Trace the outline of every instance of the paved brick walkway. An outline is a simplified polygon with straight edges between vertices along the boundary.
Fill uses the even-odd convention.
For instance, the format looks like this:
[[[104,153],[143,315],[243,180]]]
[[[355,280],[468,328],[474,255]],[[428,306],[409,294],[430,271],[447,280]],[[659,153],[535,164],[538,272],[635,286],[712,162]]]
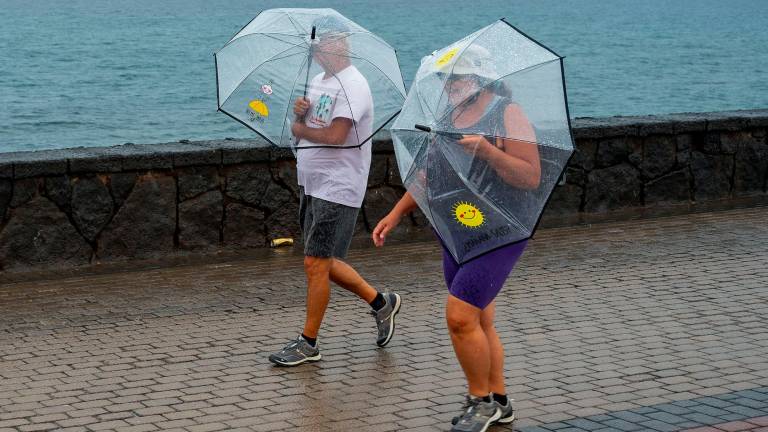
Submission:
[[[303,319],[304,288],[300,257],[277,253],[265,258],[0,285],[0,430],[155,430],[442,431],[459,408],[465,388],[443,324],[444,291],[437,250],[433,242],[354,251],[349,260],[378,287],[401,292],[405,300],[396,337],[385,350],[374,346],[373,322],[362,303],[343,291],[335,291],[321,336],[324,361],[290,370],[270,367],[265,356],[295,336]],[[506,347],[508,385],[520,412],[515,428],[523,432],[594,430],[767,430],[768,404],[768,208],[759,208],[670,218],[541,231],[498,299],[498,326]]]

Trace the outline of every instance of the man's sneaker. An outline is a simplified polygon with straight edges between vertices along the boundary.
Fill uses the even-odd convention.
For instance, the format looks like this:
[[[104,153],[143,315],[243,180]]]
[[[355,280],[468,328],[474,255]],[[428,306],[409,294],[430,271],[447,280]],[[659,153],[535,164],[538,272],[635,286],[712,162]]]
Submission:
[[[313,347],[300,335],[296,340],[292,341],[281,350],[269,356],[269,361],[280,366],[296,366],[308,362],[313,362],[321,360],[321,355],[317,346]]]
[[[388,344],[394,333],[395,327],[395,319],[396,315],[399,311],[401,304],[401,297],[395,293],[388,293],[383,294],[386,304],[377,311],[371,311],[371,313],[375,318],[378,331],[377,340],[377,345],[382,347]]]
[[[485,432],[489,426],[497,421],[502,415],[501,410],[495,402],[486,402],[481,398],[472,398],[468,397],[464,406],[464,413],[459,417],[454,419],[453,426],[450,432]]]
[[[494,404],[499,408],[501,412],[501,417],[495,422],[498,423],[505,424],[512,423],[515,419],[515,415],[514,410],[512,404],[512,399],[508,397],[506,405],[502,405],[498,402],[494,400]]]

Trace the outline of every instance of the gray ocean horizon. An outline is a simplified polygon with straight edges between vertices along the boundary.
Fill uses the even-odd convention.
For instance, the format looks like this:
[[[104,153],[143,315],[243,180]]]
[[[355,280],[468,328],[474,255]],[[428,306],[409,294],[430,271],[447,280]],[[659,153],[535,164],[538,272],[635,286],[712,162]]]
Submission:
[[[571,117],[658,114],[768,108],[768,0],[645,0],[639,3],[628,0],[490,0],[467,2],[437,1],[329,1],[163,0],[105,1],[3,0],[3,12],[0,16],[0,144],[0,152],[107,146],[126,143],[157,143],[173,141],[256,137],[254,133],[217,111],[213,53],[261,10],[277,7],[331,7],[379,35],[397,49],[406,86],[410,84],[422,56],[502,17],[565,57],[565,66]]]

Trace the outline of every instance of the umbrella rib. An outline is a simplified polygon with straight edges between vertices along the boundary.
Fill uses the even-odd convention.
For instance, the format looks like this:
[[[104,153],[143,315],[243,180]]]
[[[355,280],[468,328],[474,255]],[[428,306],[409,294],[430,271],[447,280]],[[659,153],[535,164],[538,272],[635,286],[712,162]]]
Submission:
[[[298,32],[308,34],[310,33],[310,31],[294,20],[292,15],[283,10],[282,11],[291,22],[297,30]],[[305,13],[299,13],[297,14],[319,17],[324,17],[330,15],[315,14],[309,13],[303,12]],[[363,28],[364,31],[352,31],[348,34],[365,33],[371,33],[371,32]],[[345,20],[349,21],[362,28],[362,27],[347,18],[342,16]],[[302,28],[296,28],[297,26]]]
[[[294,27],[298,33],[302,34],[307,34],[308,32],[305,28],[293,20],[293,19],[289,13],[284,10],[282,10],[282,11]]]
[[[451,114],[457,109],[463,105],[465,101],[469,100],[473,96],[481,92],[491,86],[502,80],[512,76],[519,73],[527,72],[531,70],[536,68],[541,67],[554,62],[559,61],[559,58],[555,59],[544,61],[507,74],[500,77],[484,85],[480,88],[444,114],[438,119],[436,123],[439,123],[445,120],[446,117]]]
[[[256,67],[237,84],[234,89],[226,99],[222,102],[220,106],[222,106],[229,100],[236,89],[259,69],[265,64],[275,60],[278,60],[290,57],[294,55],[302,55],[306,53],[301,52],[286,56],[278,58],[276,57],[296,47],[297,46],[292,46],[280,52],[275,54],[268,59],[262,62]]]
[[[297,32],[301,33],[310,34],[309,30],[305,29],[302,25],[296,22],[291,15],[284,11],[282,11],[291,22],[294,27],[297,31]],[[355,31],[349,32],[348,36],[349,35],[361,33],[369,33],[373,34],[371,32],[364,29],[366,31]],[[297,26],[299,27],[301,28],[297,28]]]
[[[293,43],[279,38],[276,36],[287,36],[291,37],[300,38],[299,36],[294,35],[278,33],[258,33],[268,37],[275,40],[286,43]],[[308,44],[302,39],[301,39],[301,43],[295,44],[293,44],[294,47],[303,46],[301,45],[308,46]]]
[[[514,25],[508,22],[504,17],[499,20],[504,23],[519,33],[526,38],[548,51],[559,58],[564,58],[561,56],[545,45],[527,34]]]
[[[412,160],[411,166],[406,174],[403,178],[404,179],[405,179],[409,178],[414,171],[415,171],[417,166],[416,161],[418,156],[424,149],[426,143],[426,139],[423,139],[420,146]]]
[[[523,142],[523,143],[534,144],[538,146],[556,148],[554,149],[566,150],[559,147],[554,146],[548,143],[541,141],[535,141],[527,140],[506,136],[502,136],[491,134],[485,134],[479,133],[475,135],[480,135],[487,138],[491,138],[495,139],[498,138],[507,140]],[[404,131],[423,133],[425,132],[415,130],[411,128],[400,128],[392,127],[391,130]],[[447,131],[433,130],[436,134],[449,135],[456,135],[456,132]]]
[[[438,227],[434,223],[434,217],[428,191],[428,183],[429,182],[425,181],[424,186],[424,197],[426,201],[426,209],[421,209],[429,213],[428,219],[437,233],[439,238],[440,231]],[[426,150],[424,144],[429,145],[428,143],[422,143],[422,148],[418,151],[413,159],[412,167],[407,175],[402,179],[404,186],[406,182],[409,175],[413,173],[416,168],[416,161],[418,154],[422,151],[429,151],[428,147]],[[425,171],[425,179],[429,177],[428,173]],[[424,170],[430,169],[428,163]]]
[[[382,70],[374,63],[367,59],[355,53],[351,50],[348,51],[354,54],[353,56],[346,56],[346,57],[355,59],[363,61],[371,65],[377,69],[381,74],[387,78],[387,79],[398,91],[400,93],[399,89],[397,87],[396,83]],[[325,51],[321,51],[319,52],[323,52]]]
[[[400,94],[400,89],[398,88],[396,83],[377,65],[371,61],[361,56],[350,49],[349,50],[350,53],[354,54],[354,56],[347,56],[350,58],[354,58],[365,62],[371,65],[379,71],[382,75],[386,77],[389,82],[394,86]]]
[[[352,111],[352,106],[350,102],[349,103],[349,98],[345,88],[340,80],[334,75],[334,76],[339,84],[339,86],[344,94],[344,98],[346,99],[350,114],[352,117],[353,126],[355,131],[355,134],[358,144],[361,144],[360,139],[357,128],[357,122],[354,117],[354,113]]]
[[[433,120],[434,119],[438,118],[437,117],[435,113],[432,109],[429,104],[427,104],[424,97],[422,91],[421,93],[420,88],[417,83],[416,86],[416,92],[420,106],[422,107],[426,107],[431,115]]]
[[[219,50],[219,52],[228,46],[235,42],[248,37],[255,36],[265,36],[270,37],[281,42],[293,44],[295,46],[299,46],[307,44],[300,35],[296,35],[288,33],[264,32],[256,32],[240,36],[229,41]],[[301,39],[303,43],[298,44],[277,38],[276,36],[282,36]]]
[[[274,33],[269,32],[265,33],[252,33],[244,35],[232,40],[226,44],[217,52],[220,52],[227,47],[235,42],[246,38],[260,36],[265,36],[283,43],[292,45],[291,47],[307,46],[306,40],[297,44],[293,42],[277,38],[276,36],[283,36],[296,37],[298,36],[282,33]]]
[[[393,47],[382,38],[375,33],[372,32],[366,29],[361,27],[364,30],[360,31],[351,31],[344,36],[345,39],[350,37],[351,36],[361,34],[369,35],[383,44],[388,48],[394,51],[396,51]]]
[[[273,145],[277,146],[274,141],[257,130],[242,120],[223,109],[218,109],[223,113],[244,126],[249,129],[253,131],[258,135],[264,139],[269,143]]]
[[[269,60],[269,62],[271,62],[287,58],[298,55],[302,54],[304,53],[292,53],[294,54],[290,54],[279,57],[274,57]],[[266,63],[268,62],[263,62],[262,65]]]
[[[518,218],[514,215],[507,211],[503,211],[494,203],[488,199],[484,196],[476,193],[479,199],[495,211],[503,215],[513,225],[520,231],[526,233],[526,237],[530,236],[527,232],[528,230]]]
[[[571,142],[574,142],[573,135],[568,99],[566,86],[564,65],[563,58],[560,58],[560,64],[561,76],[563,95],[563,101],[566,113],[566,118],[568,122],[568,126],[569,134],[571,138]]]
[[[273,35],[284,36],[303,39],[303,37],[299,34],[286,33],[278,32],[272,32],[256,31],[256,32],[245,34],[233,39],[229,42],[227,44],[248,36],[259,35]]]

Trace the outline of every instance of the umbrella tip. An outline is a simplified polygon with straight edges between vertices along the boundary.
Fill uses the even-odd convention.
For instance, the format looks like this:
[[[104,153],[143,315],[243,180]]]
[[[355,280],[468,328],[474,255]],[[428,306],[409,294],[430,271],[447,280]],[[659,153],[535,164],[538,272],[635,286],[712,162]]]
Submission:
[[[316,28],[317,27],[313,26],[311,32],[311,39],[314,40],[316,35]]]
[[[425,132],[431,132],[431,128],[427,126],[419,124],[415,124],[414,127],[419,130],[421,130]]]

